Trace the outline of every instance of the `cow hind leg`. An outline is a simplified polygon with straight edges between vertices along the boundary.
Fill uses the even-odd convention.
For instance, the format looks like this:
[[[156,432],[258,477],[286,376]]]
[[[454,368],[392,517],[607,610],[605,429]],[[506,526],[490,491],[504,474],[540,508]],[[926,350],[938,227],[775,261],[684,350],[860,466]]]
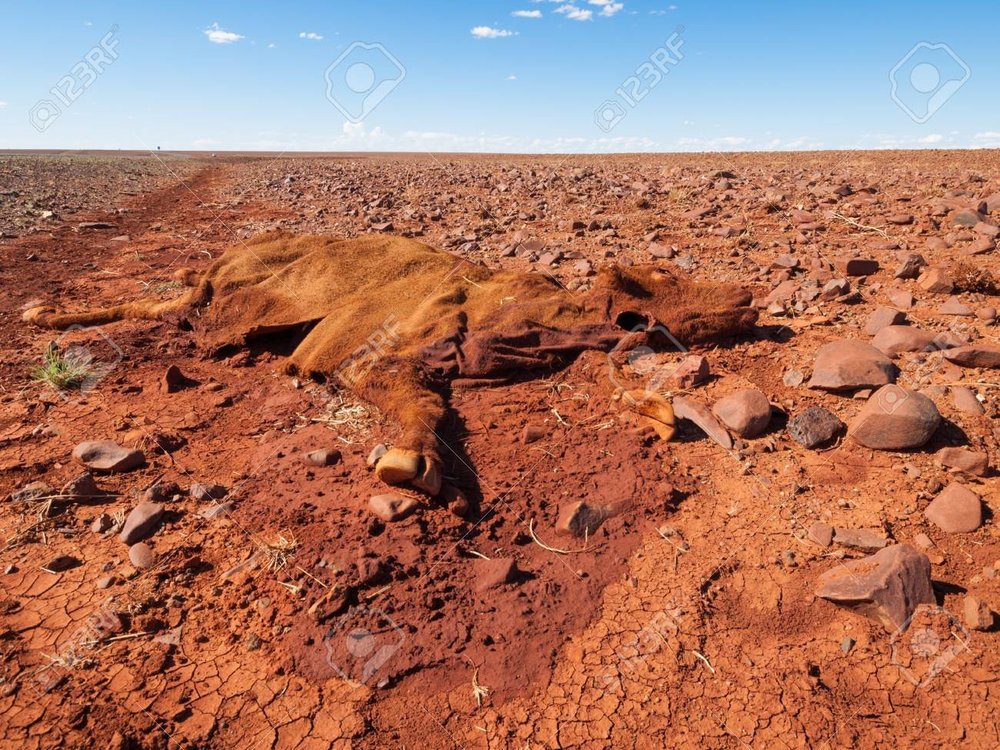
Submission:
[[[74,313],[62,313],[52,307],[41,306],[28,309],[22,316],[24,321],[41,327],[62,330],[77,326],[98,326],[129,319],[159,319],[165,314],[187,308],[199,302],[205,295],[205,285],[202,284],[176,299],[165,301],[139,301]]]

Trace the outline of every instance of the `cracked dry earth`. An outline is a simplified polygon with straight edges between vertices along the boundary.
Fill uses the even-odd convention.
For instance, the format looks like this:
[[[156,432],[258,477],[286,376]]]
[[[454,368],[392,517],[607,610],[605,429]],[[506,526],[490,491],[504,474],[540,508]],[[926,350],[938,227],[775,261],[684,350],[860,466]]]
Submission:
[[[1000,739],[997,626],[967,615],[968,599],[1000,610],[997,478],[991,470],[960,473],[941,464],[940,448],[963,446],[996,460],[996,370],[951,364],[938,350],[900,355],[898,384],[930,395],[944,420],[927,444],[909,451],[871,450],[847,436],[807,449],[786,429],[790,420],[815,405],[851,424],[869,391],[834,393],[807,387],[819,347],[838,339],[872,340],[868,328],[882,306],[905,312],[911,325],[983,345],[995,342],[996,225],[1000,222],[1000,159],[995,151],[564,157],[415,155],[311,157],[165,155],[142,174],[116,157],[3,157],[0,196],[18,192],[0,252],[0,747],[220,748],[997,747]],[[625,377],[708,405],[747,387],[761,390],[773,407],[765,432],[725,448],[685,419],[670,443],[635,428],[614,400],[619,378],[602,352],[587,352],[563,371],[510,386],[452,391],[442,447],[446,478],[465,492],[473,507],[464,517],[426,497],[406,519],[387,523],[370,512],[367,499],[385,491],[366,462],[376,443],[392,444],[398,426],[332,384],[293,381],[280,367],[294,343],[274,337],[214,360],[204,355],[183,319],[131,322],[61,333],[33,328],[20,320],[23,309],[42,303],[78,310],[144,298],[169,299],[182,291],[171,276],[178,267],[206,268],[225,248],[272,229],[347,237],[373,231],[410,236],[493,268],[534,269],[559,279],[568,296],[588,287],[595,267],[655,260],[697,280],[739,282],[753,291],[761,312],[755,335],[698,349],[712,375],[700,384],[657,378],[688,354],[664,352],[626,367]],[[912,543],[930,562],[936,604],[920,607],[903,633],[814,595],[822,573],[865,555],[843,530],[868,531],[866,545]],[[30,377],[51,340],[89,350],[101,372],[80,391],[57,392]],[[95,474],[97,492],[59,490],[83,470],[70,454],[84,440],[107,440],[144,452],[145,464],[128,472]],[[946,532],[923,515],[929,503],[954,480],[981,496],[984,522],[969,533]],[[164,508],[141,560],[118,538],[123,518],[157,487]],[[27,192],[58,179],[60,185],[99,181],[102,204],[72,199],[43,218],[45,195]],[[583,538],[559,533],[560,513],[578,500],[617,511]],[[912,253],[956,282],[951,294],[896,269]],[[497,584],[492,561],[514,559],[518,573]],[[838,528],[835,541],[816,542],[817,521]],[[320,466],[302,459],[315,450],[338,451]],[[207,501],[192,484],[212,485]],[[173,364],[186,379],[165,378]],[[121,168],[129,180],[104,179]]]

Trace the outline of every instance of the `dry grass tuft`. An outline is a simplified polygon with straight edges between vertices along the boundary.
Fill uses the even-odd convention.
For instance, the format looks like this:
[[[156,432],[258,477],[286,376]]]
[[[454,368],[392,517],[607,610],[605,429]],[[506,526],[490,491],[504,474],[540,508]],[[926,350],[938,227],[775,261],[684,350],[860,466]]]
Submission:
[[[952,277],[956,292],[967,292],[993,295],[997,294],[997,288],[996,281],[992,274],[986,269],[973,264],[967,261],[960,261],[953,266]]]

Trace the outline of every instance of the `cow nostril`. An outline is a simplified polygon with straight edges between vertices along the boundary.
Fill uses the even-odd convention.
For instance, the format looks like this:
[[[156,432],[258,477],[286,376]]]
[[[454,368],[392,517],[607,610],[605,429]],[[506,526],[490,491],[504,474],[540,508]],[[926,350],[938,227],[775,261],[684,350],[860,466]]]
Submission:
[[[649,319],[644,315],[634,311],[625,311],[618,314],[615,320],[615,325],[627,331],[644,331],[648,329],[649,325]]]

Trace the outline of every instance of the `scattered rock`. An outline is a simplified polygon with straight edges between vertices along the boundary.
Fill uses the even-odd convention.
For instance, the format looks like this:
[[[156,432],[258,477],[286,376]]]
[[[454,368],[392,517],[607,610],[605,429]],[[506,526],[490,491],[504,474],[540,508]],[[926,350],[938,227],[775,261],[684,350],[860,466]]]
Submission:
[[[710,373],[709,362],[704,356],[696,355],[688,355],[683,358],[670,375],[670,379],[676,387],[684,389],[703,384],[709,379]]]
[[[94,478],[89,472],[83,472],[66,483],[62,488],[60,492],[63,501],[67,501],[86,502],[98,498],[105,497],[106,493],[102,492],[98,487]]]
[[[168,394],[177,392],[186,388],[197,385],[197,382],[185,376],[179,368],[175,365],[170,365],[165,372],[160,381],[160,388],[161,392]]]
[[[885,306],[878,306],[869,317],[865,327],[865,333],[869,335],[873,336],[887,326],[903,326],[906,322],[906,314],[899,310]]]
[[[369,501],[369,508],[377,517],[386,522],[397,522],[403,520],[415,510],[418,504],[416,499],[391,493],[372,496]]]
[[[890,325],[881,329],[873,338],[870,344],[888,357],[895,358],[905,352],[928,352],[947,349],[962,343],[950,333],[934,333],[910,326],[902,325]]]
[[[138,450],[127,450],[111,440],[85,441],[77,445],[72,454],[74,459],[85,465],[92,470],[106,472],[126,472],[142,466],[145,461],[143,453]]]
[[[954,290],[954,285],[947,270],[939,267],[932,267],[924,271],[920,276],[917,281],[918,286],[928,292],[938,294],[949,294]]]
[[[36,481],[28,484],[10,494],[10,500],[17,502],[32,503],[41,501],[57,494],[55,490],[45,482]]]
[[[234,503],[230,501],[214,504],[204,508],[198,512],[198,516],[206,520],[213,520],[219,517],[229,514],[234,508]]]
[[[341,461],[342,456],[341,451],[334,449],[317,449],[304,454],[303,459],[304,463],[310,466],[319,467],[325,467],[337,464]]]
[[[459,489],[451,485],[442,485],[441,498],[446,504],[450,512],[454,515],[460,518],[464,518],[467,514],[470,508],[470,504],[464,493]]]
[[[514,582],[519,572],[515,560],[511,558],[498,558],[489,560],[477,559],[474,563],[474,571],[476,579],[476,590],[481,592],[496,588],[502,585]]]
[[[900,265],[895,272],[895,278],[902,279],[915,279],[919,277],[921,269],[927,264],[922,256],[918,254],[907,254],[901,261]]]
[[[523,428],[521,435],[521,442],[526,445],[533,443],[543,438],[546,434],[545,428],[539,425],[529,424]]]
[[[930,575],[930,563],[926,555],[908,544],[897,544],[885,548],[866,558],[841,563],[820,576],[815,595],[854,610],[883,624],[889,632],[894,632],[906,626],[918,604],[935,604]]]
[[[988,470],[988,455],[983,452],[979,452],[957,447],[943,447],[935,455],[935,459],[938,465],[946,468],[953,469],[975,476],[984,476]]]
[[[963,605],[963,617],[966,627],[979,631],[987,631],[993,628],[995,616],[988,604],[984,601],[970,595],[965,597]]]
[[[888,357],[872,345],[856,340],[837,340],[822,346],[817,353],[812,376],[807,387],[838,391],[881,386],[895,382],[897,370]]]
[[[952,482],[928,505],[924,512],[926,518],[947,533],[969,533],[979,528],[982,523],[982,503],[979,496],[960,483]]]
[[[952,399],[956,409],[964,413],[977,416],[985,415],[985,410],[982,404],[977,397],[974,391],[967,387],[963,386],[957,386],[951,388]]]
[[[713,407],[712,411],[727,428],[741,437],[748,438],[756,437],[766,431],[771,417],[771,406],[769,400],[761,391],[754,389],[746,389],[731,394],[717,401]]]
[[[732,439],[721,422],[714,416],[707,406],[693,399],[683,396],[674,396],[672,403],[675,418],[686,419],[699,427],[712,439],[727,450],[732,449]]]
[[[82,564],[79,559],[71,555],[62,554],[55,557],[50,560],[45,564],[41,566],[42,570],[49,573],[59,573],[76,567]]]
[[[842,431],[844,425],[838,417],[823,407],[815,406],[808,408],[789,421],[787,428],[789,435],[797,442],[807,448],[815,448],[831,441]]]
[[[834,527],[824,522],[815,522],[809,527],[808,534],[810,540],[822,547],[828,547],[832,544],[834,533]]]
[[[225,498],[228,493],[228,488],[219,484],[209,484],[195,483],[190,486],[189,490],[189,494],[191,498],[197,501],[208,502],[217,502]]]
[[[970,306],[966,305],[956,298],[957,297],[951,296],[939,306],[937,312],[941,315],[949,315],[963,317],[973,317],[974,311]]]
[[[988,368],[993,369],[1000,368],[1000,347],[984,344],[974,344],[970,345],[960,346],[945,351],[944,355],[949,361],[964,367]]]
[[[142,542],[131,545],[128,551],[129,560],[134,567],[139,570],[146,570],[154,566],[156,557],[152,549]]]
[[[789,369],[784,372],[782,379],[784,384],[789,387],[798,387],[806,380],[803,372],[797,369]]]
[[[162,520],[164,509],[161,504],[144,501],[136,506],[129,514],[124,523],[120,536],[121,541],[128,545],[132,545],[146,538],[154,533]]]
[[[873,394],[851,424],[849,435],[857,442],[865,447],[882,450],[898,450],[920,447],[930,439],[941,422],[941,416],[933,401],[922,394],[893,385],[885,385]]]
[[[177,483],[172,481],[158,482],[147,489],[143,495],[143,499],[150,502],[159,503],[172,499],[173,497],[181,494],[181,489]]]
[[[114,523],[111,517],[106,513],[102,513],[95,517],[91,524],[90,528],[93,533],[105,533],[113,527]]]
[[[577,501],[563,508],[556,526],[558,532],[579,537],[591,536],[610,515],[605,509],[593,506],[584,501]]]
[[[879,264],[877,260],[867,258],[854,257],[839,260],[835,265],[840,272],[847,276],[868,276],[876,273],[879,269]]]
[[[886,547],[888,543],[887,539],[875,532],[863,529],[847,529],[838,527],[834,529],[833,540],[838,545],[870,552],[876,551]]]

